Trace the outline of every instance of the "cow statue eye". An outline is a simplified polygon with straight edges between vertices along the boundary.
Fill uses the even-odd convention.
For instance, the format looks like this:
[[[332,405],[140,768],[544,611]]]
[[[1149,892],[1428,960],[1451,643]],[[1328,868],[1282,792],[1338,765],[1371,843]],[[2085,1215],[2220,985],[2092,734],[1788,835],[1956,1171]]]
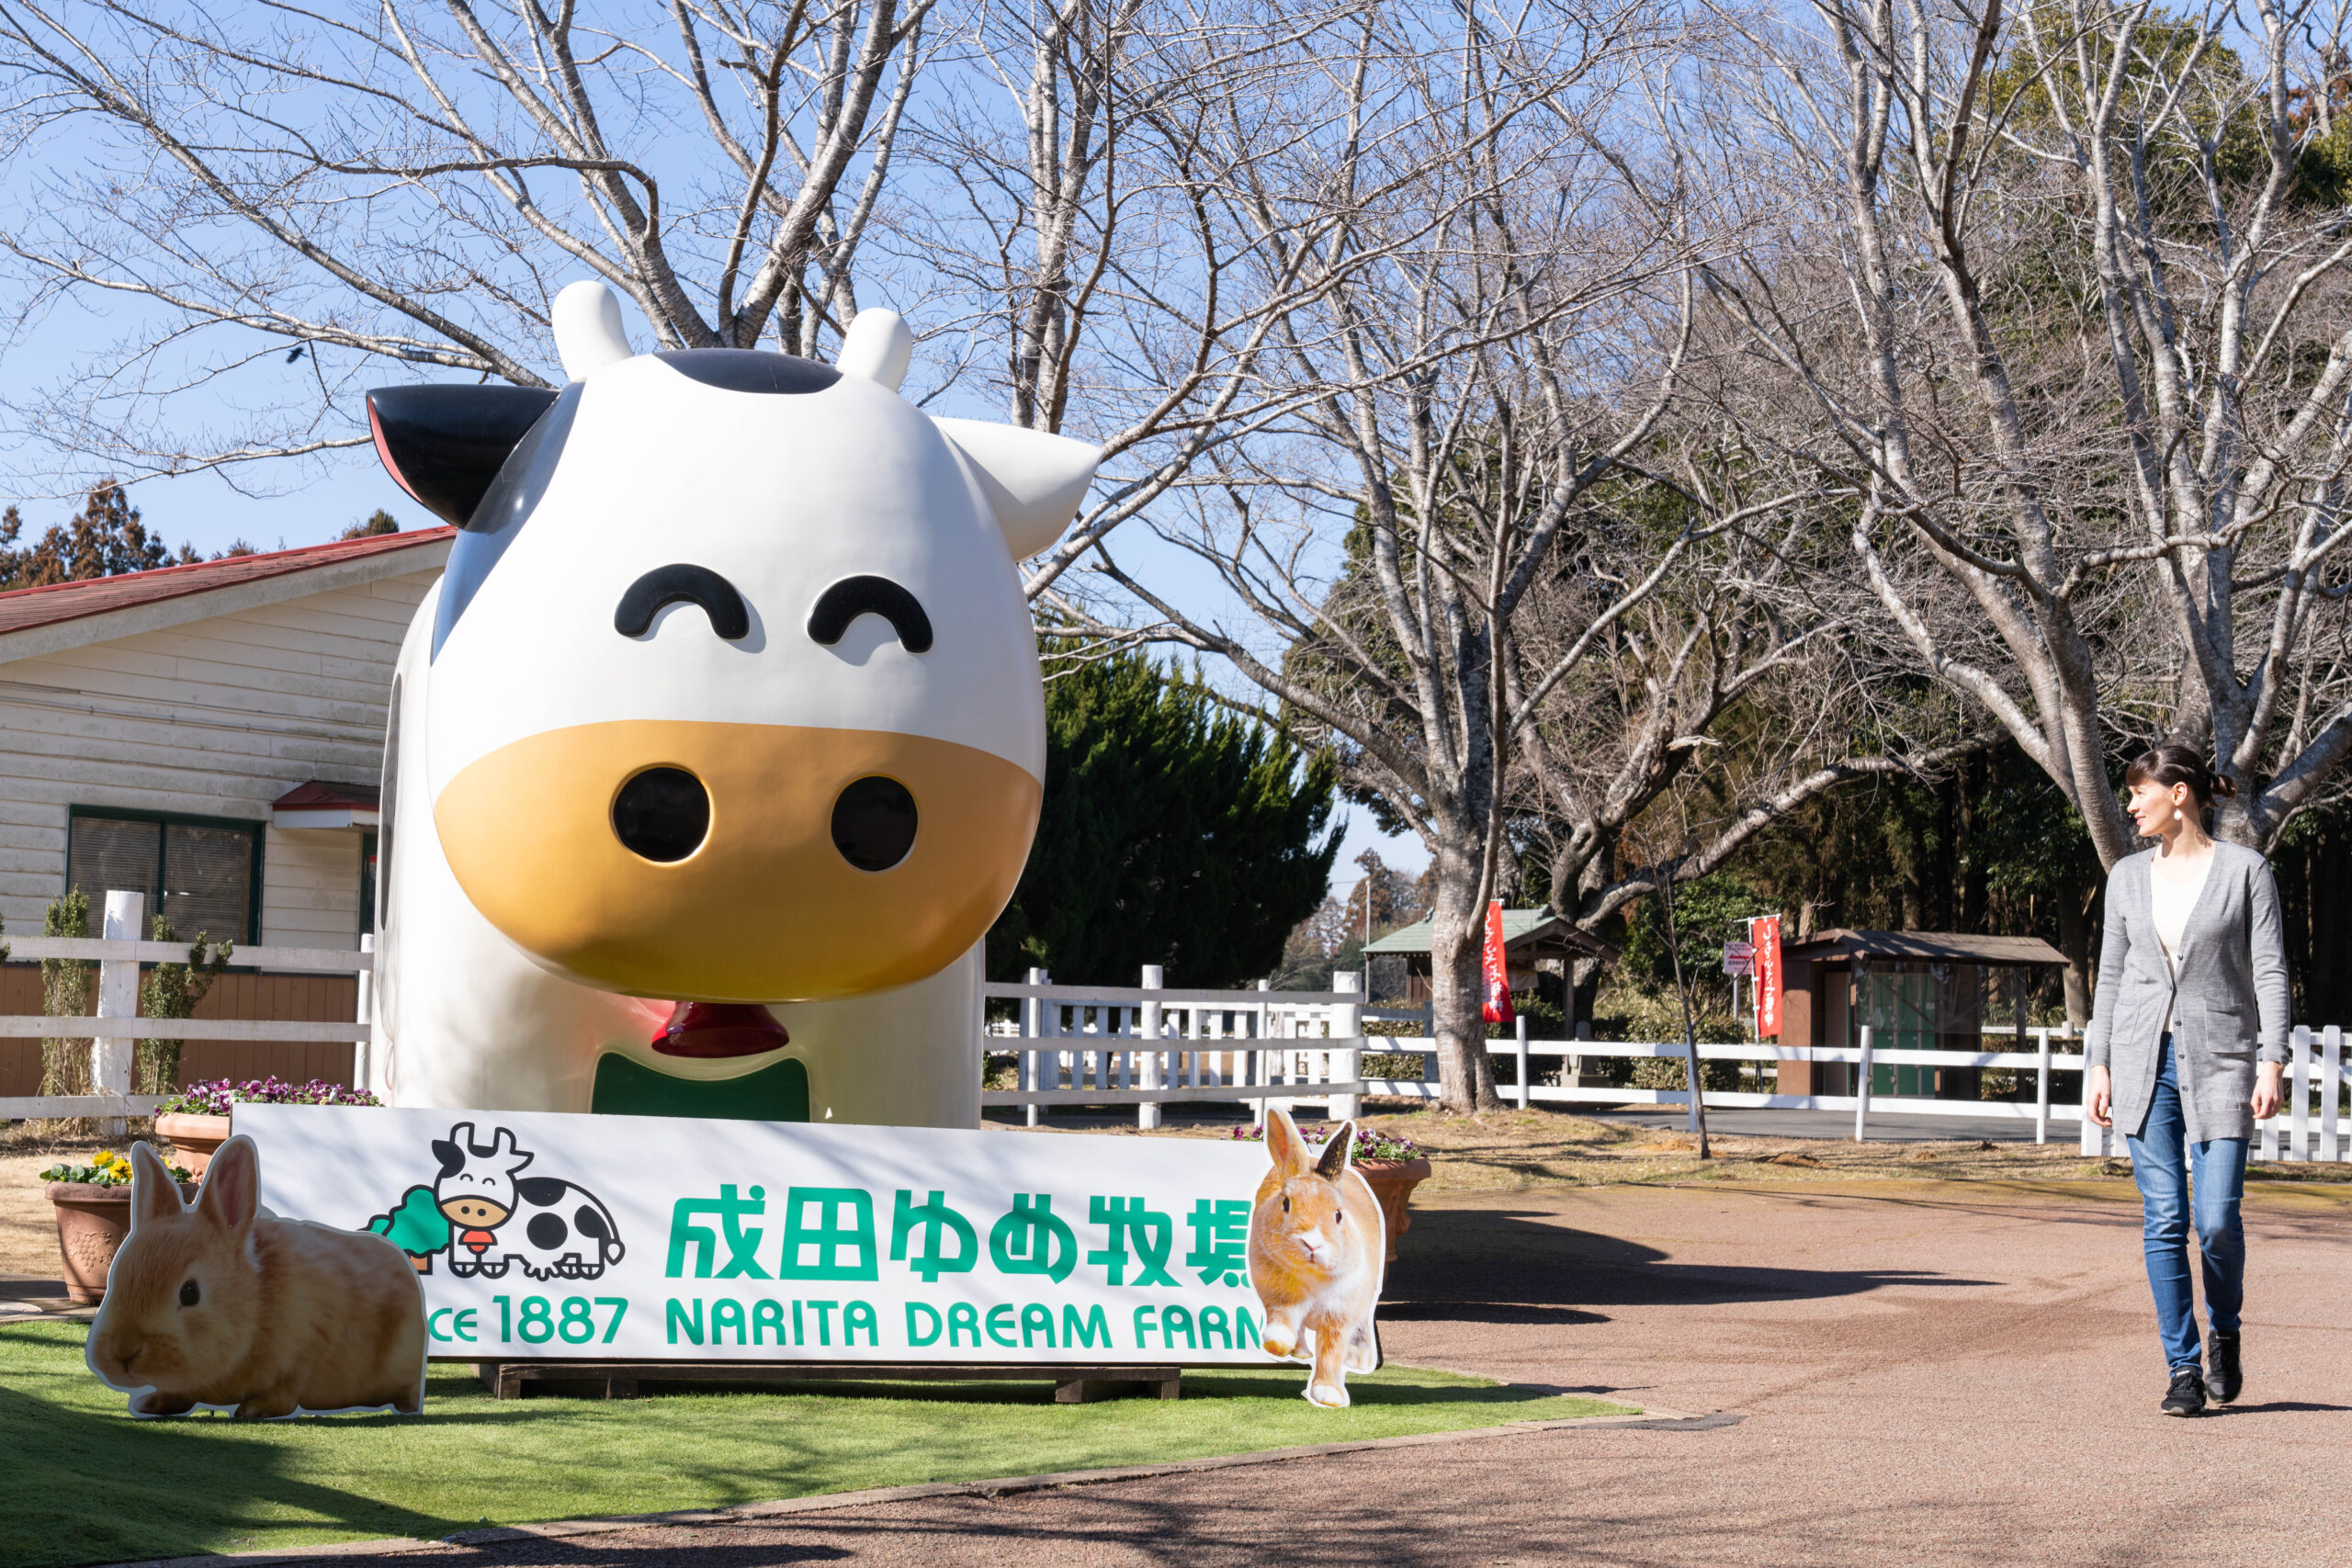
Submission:
[[[656,614],[672,603],[687,603],[702,607],[713,632],[725,640],[741,641],[750,635],[749,610],[741,593],[727,579],[710,569],[688,563],[675,563],[650,570],[635,580],[621,598],[615,614],[615,629],[626,637],[641,637],[650,630]]]
[[[829,648],[839,643],[853,622],[865,614],[876,615],[888,623],[900,644],[910,654],[927,653],[933,644],[933,629],[920,602],[904,586],[880,576],[861,575],[843,579],[825,590],[812,608],[807,628],[811,640]]]

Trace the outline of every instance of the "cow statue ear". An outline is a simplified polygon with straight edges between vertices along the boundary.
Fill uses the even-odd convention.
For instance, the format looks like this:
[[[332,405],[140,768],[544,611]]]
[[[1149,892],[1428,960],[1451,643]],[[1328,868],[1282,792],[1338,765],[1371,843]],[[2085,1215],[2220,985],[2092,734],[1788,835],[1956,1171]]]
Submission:
[[[572,381],[582,380],[603,367],[632,357],[617,299],[603,282],[583,279],[564,287],[554,300],[550,315],[552,331],[566,375]]]
[[[1102,457],[1101,449],[1076,440],[1007,424],[935,417],[938,430],[968,459],[999,521],[1014,560],[1023,560],[1049,547],[1076,515]]]
[[[413,499],[447,523],[465,528],[509,455],[558,398],[553,390],[518,386],[424,384],[369,390],[367,396],[369,424],[377,453],[386,470]]]

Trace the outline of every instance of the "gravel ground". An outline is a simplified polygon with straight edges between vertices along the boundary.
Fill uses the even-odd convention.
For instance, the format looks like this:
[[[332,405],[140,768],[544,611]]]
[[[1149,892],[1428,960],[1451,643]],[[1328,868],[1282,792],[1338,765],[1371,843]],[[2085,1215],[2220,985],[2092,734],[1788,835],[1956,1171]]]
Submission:
[[[1145,1564],[2313,1564],[2341,1562],[2352,1524],[2343,1453],[2352,1438],[2351,1190],[2266,1184],[2250,1198],[2249,1388],[2237,1408],[2198,1421],[2160,1417],[2163,1372],[2139,1259],[2137,1205],[2127,1183],[1815,1179],[1802,1185],[1721,1180],[1436,1193],[1392,1278],[1384,1337],[1392,1358],[1614,1396],[1659,1410],[1732,1413],[1738,1421],[1707,1428],[1546,1431],[1035,1493],[876,1504],[786,1518],[450,1548],[381,1562],[629,1568],[741,1568],[797,1562]]]

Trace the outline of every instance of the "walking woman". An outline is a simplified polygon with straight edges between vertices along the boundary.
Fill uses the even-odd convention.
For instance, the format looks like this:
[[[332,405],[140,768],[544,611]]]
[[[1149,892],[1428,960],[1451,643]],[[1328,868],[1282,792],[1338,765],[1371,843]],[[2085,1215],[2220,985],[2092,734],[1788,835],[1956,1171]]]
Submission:
[[[2171,1380],[2161,1411],[2184,1417],[2237,1398],[2243,1382],[2240,1338],[2245,1247],[2239,1207],[2252,1124],[2279,1109],[2290,999],[2278,893],[2268,864],[2257,852],[2211,838],[2204,814],[2235,787],[2188,746],[2165,743],[2134,759],[2125,774],[2131,816],[2156,847],[2120,860],[2109,873],[2098,984],[2086,1042],[2086,1113],[2100,1125],[2124,1129],[2143,1204],[2145,1260]],[[2186,1245],[2192,1221],[2198,1238],[2210,1334],[2201,1357]]]

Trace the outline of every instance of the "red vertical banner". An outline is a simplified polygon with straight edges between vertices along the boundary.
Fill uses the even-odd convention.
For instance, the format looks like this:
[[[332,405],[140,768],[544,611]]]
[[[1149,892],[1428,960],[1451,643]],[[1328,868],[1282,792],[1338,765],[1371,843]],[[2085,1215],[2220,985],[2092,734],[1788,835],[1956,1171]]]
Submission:
[[[1781,918],[1776,915],[1749,920],[1750,940],[1753,945],[1753,986],[1756,1002],[1757,1032],[1759,1039],[1778,1038],[1781,1030],[1782,969]]]
[[[1483,1020],[1491,1023],[1513,1023],[1516,1018],[1510,989],[1501,901],[1490,901],[1486,921],[1482,960]]]

